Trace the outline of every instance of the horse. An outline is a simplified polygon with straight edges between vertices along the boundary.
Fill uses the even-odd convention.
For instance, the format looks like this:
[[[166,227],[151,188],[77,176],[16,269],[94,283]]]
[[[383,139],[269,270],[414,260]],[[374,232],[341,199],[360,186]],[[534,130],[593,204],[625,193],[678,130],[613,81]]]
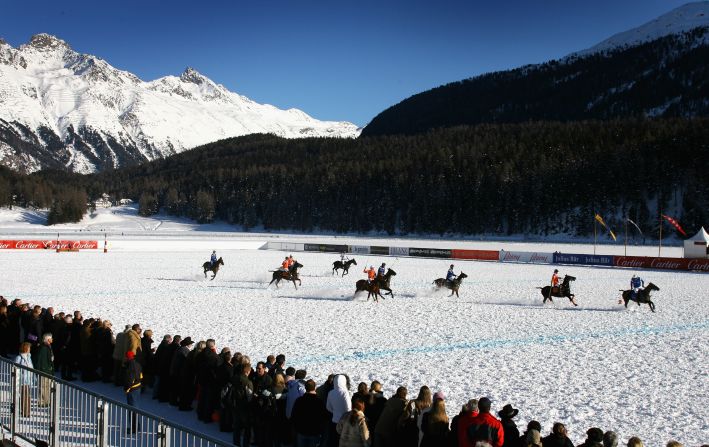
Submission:
[[[643,289],[638,291],[634,299],[630,290],[620,290],[622,293],[622,298],[625,303],[625,307],[627,308],[629,301],[635,301],[639,306],[643,303],[647,303],[650,308],[652,312],[655,312],[655,306],[650,297],[652,291],[660,291],[659,287],[653,284],[654,283],[650,283]]]
[[[344,263],[341,261],[337,261],[333,262],[333,274],[335,274],[339,269],[343,269],[342,277],[343,276],[349,273],[348,272],[348,271],[351,265],[357,265],[357,263],[354,258],[346,261]]]
[[[361,291],[368,291],[367,302],[372,295],[374,296],[374,301],[378,301],[378,297],[384,299],[384,297],[381,293],[381,289],[386,290],[388,295],[393,297],[393,293],[389,286],[391,277],[396,275],[396,272],[389,268],[387,272],[383,277],[376,277],[370,284],[365,280],[358,280],[356,283],[356,289],[355,294]]]
[[[203,266],[205,278],[207,277],[207,272],[210,271],[213,273],[213,277],[210,279],[213,280],[216,276],[217,272],[219,271],[219,267],[220,265],[224,265],[223,259],[220,257],[215,263],[212,267],[212,265],[209,261],[204,263]]]
[[[277,289],[279,283],[281,280],[292,281],[297,290],[296,281],[298,281],[298,284],[303,285],[298,275],[298,269],[304,266],[296,261],[290,266],[289,271],[275,270],[271,272],[273,272],[272,279],[268,286],[269,286],[275,282]]]
[[[455,280],[448,282],[445,278],[439,278],[433,281],[433,285],[434,283],[438,289],[445,287],[452,290],[450,297],[454,294],[459,297],[458,291],[462,280],[468,276],[465,273],[461,272]]]
[[[563,280],[561,285],[552,289],[551,286],[539,287],[536,288],[541,289],[541,293],[544,297],[543,302],[544,303],[548,300],[553,303],[552,296],[557,297],[567,297],[574,306],[578,306],[574,299],[575,295],[570,292],[570,282],[574,281],[576,278],[570,275],[566,275]]]

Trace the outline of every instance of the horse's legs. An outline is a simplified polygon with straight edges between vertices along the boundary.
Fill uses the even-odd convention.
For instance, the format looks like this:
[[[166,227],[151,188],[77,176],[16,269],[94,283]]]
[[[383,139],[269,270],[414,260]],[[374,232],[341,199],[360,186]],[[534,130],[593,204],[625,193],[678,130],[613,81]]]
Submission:
[[[574,306],[578,306],[578,305],[575,301],[575,295],[571,294],[569,295],[568,296],[569,300],[570,298],[571,303],[575,304],[574,305]]]
[[[655,312],[655,306],[653,302],[648,300],[648,304],[652,312]]]

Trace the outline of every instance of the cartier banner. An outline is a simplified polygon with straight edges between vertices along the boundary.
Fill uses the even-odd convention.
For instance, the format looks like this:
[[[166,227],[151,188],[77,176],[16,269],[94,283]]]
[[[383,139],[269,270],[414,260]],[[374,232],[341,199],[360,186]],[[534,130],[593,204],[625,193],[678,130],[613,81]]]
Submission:
[[[80,240],[0,240],[0,249],[58,249],[97,249],[98,247],[98,241]]]
[[[687,270],[695,270],[709,273],[709,259],[673,258],[666,258],[627,256],[614,256],[614,265],[620,267],[652,269]]]

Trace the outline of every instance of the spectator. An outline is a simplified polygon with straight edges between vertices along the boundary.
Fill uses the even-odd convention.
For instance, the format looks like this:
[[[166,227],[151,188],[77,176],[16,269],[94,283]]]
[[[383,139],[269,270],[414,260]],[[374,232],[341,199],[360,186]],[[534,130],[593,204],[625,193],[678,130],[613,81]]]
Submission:
[[[296,436],[296,447],[316,447],[320,444],[323,433],[328,424],[329,416],[324,403],[317,396],[315,390],[317,385],[312,379],[305,382],[305,394],[297,399],[293,407],[291,415],[291,419]]]
[[[170,382],[168,392],[170,405],[179,406],[180,387],[181,375],[191,348],[190,347],[194,344],[190,336],[180,341],[178,348],[173,355],[171,360],[169,377]]]
[[[359,396],[351,399],[351,408],[348,412],[344,413],[336,425],[336,430],[339,436],[339,447],[368,447],[370,436],[365,419],[364,410],[364,400]],[[338,383],[336,378],[336,389]]]
[[[33,373],[29,370],[23,369],[18,372],[20,384],[20,415],[24,417],[30,417],[31,396],[30,387],[34,381]],[[30,353],[31,344],[28,342],[24,342],[20,345],[19,354],[15,357],[14,362],[20,365],[30,369],[34,368]]]
[[[376,426],[387,401],[382,392],[382,388],[381,383],[375,380],[371,384],[367,402],[365,402],[365,414],[370,432],[374,435]]]
[[[143,336],[141,339],[141,350],[143,354],[141,365],[143,369],[143,387],[141,387],[141,393],[145,392],[146,387],[154,387],[154,362],[155,348],[152,347],[153,342],[153,332],[150,328],[143,332]]]
[[[431,447],[446,446],[448,443],[448,438],[450,433],[449,424],[449,420],[446,413],[444,395],[440,392],[434,393],[433,402],[430,410],[423,415],[421,426],[422,435],[421,447]]]
[[[200,388],[197,407],[198,418],[205,423],[211,423],[213,414],[216,407],[220,390],[216,386],[216,370],[219,364],[219,358],[216,352],[215,340],[209,338],[206,343],[206,348],[199,356],[197,362],[197,382]],[[251,367],[248,365],[250,374]],[[253,385],[250,389],[253,390]]]
[[[564,424],[558,422],[554,423],[551,434],[546,437],[542,440],[544,447],[574,447],[573,443],[572,443],[568,437],[566,428]]]
[[[123,375],[123,369],[126,347],[126,334],[131,329],[130,325],[126,325],[121,333],[117,334],[112,357],[114,361],[114,384],[118,386],[122,385]]]
[[[248,378],[251,373],[251,365],[247,363],[243,363],[239,372],[229,380],[232,385],[229,402],[231,406],[233,434],[233,443],[235,446],[250,447],[251,431],[251,411],[250,404],[253,394],[253,384]],[[206,351],[210,349],[209,345],[211,340],[208,339]]]
[[[254,373],[251,378],[254,388],[253,416],[254,414],[253,428],[255,440],[257,445],[267,445],[267,425],[269,406],[270,402],[269,398],[273,380],[269,374],[265,362],[258,362]]]
[[[501,422],[495,418],[490,414],[491,402],[486,396],[478,400],[479,414],[473,418],[467,432],[469,438],[473,441],[487,441],[495,447],[501,447],[504,443],[504,431]]]
[[[347,378],[344,374],[339,374],[334,377],[334,388],[328,394],[326,404],[326,408],[332,415],[331,423],[328,432],[328,442],[331,447],[337,447],[339,442],[339,435],[336,430],[337,425],[345,413],[351,411],[351,399],[347,385]]]
[[[627,447],[644,447],[644,445],[641,439],[637,437],[632,437],[628,440]]]
[[[525,432],[518,438],[518,445],[524,445],[527,441],[527,434],[532,430],[536,430],[541,436],[541,432],[542,428],[540,423],[536,420],[532,420],[527,424],[527,428]],[[506,439],[508,434],[505,434]]]
[[[602,429],[595,427],[591,427],[593,428],[588,429],[586,433],[588,438],[581,444],[577,447],[603,447],[603,437],[604,433]]]
[[[466,412],[459,417],[457,432],[456,432],[458,440],[458,446],[463,447],[473,447],[474,444],[468,436],[468,430],[474,419],[479,414],[478,409],[478,399],[470,399],[467,404]]]
[[[3,299],[3,301],[0,305],[0,357],[6,357],[9,353],[10,329],[10,325],[8,313],[8,308],[6,303]]]
[[[286,401],[286,418],[290,419],[291,417],[292,409],[294,404],[297,399],[305,394],[305,378],[307,374],[306,370],[297,370],[294,375],[294,379],[286,383],[287,392]]]
[[[64,318],[59,320],[54,326],[57,332],[53,332],[54,338],[53,348],[55,355],[55,366],[59,366],[62,380],[72,381],[76,379],[73,376],[73,368],[69,348],[71,336],[71,328],[73,324],[73,318],[67,314]]]
[[[542,447],[543,445],[541,439],[540,431],[534,429],[530,429],[525,432],[524,439],[521,443],[522,447]]]
[[[54,376],[54,360],[51,346],[53,339],[51,333],[45,333],[42,338],[42,343],[36,353],[36,357],[33,362],[37,370],[51,376]],[[51,379],[43,376],[40,379],[40,393],[38,406],[45,407],[49,405],[50,399],[50,393]]]
[[[101,369],[101,378],[104,383],[110,383],[113,375],[114,363],[112,355],[114,350],[115,340],[112,330],[112,323],[108,320],[104,320],[101,324],[100,329],[97,334],[97,344],[99,361],[99,365]]]
[[[666,447],[683,447],[683,445],[679,442],[674,440],[670,440],[666,445]]]
[[[157,397],[160,402],[169,402],[170,398],[170,369],[174,355],[180,347],[182,337],[176,334],[172,338],[172,342],[165,347],[164,354],[160,358],[160,363],[156,365],[159,380],[157,392]]]
[[[192,404],[196,396],[197,380],[197,363],[202,353],[206,348],[206,341],[199,341],[194,348],[187,356],[185,364],[182,369],[181,376],[181,390],[179,402],[179,411],[192,411]]]
[[[504,437],[505,441],[503,445],[505,447],[516,447],[520,436],[519,431],[513,419],[518,414],[519,410],[512,407],[512,404],[507,404],[497,413],[500,418],[504,433]]]
[[[232,355],[229,348],[224,348],[220,354],[220,363],[216,370],[216,389],[219,390],[221,396],[222,392],[231,380],[234,374],[234,367],[232,363]],[[232,431],[232,416],[230,412],[231,407],[228,403],[228,395],[223,403],[220,397],[218,408],[220,416],[219,417],[219,431],[226,432]],[[241,364],[236,367],[241,368]]]
[[[140,387],[143,379],[141,366],[135,359],[135,353],[131,350],[127,350],[125,354],[125,376],[123,382],[127,400],[127,404],[135,408],[139,408]],[[139,428],[137,422],[137,413],[133,412],[131,419],[131,426],[129,430],[130,433],[135,433]]]
[[[407,389],[404,387],[398,387],[396,394],[387,401],[376,425],[375,430],[375,446],[380,447],[387,447],[395,445],[397,425],[399,420],[403,414],[407,403]]]
[[[617,447],[618,445],[618,438],[617,434],[613,431],[608,431],[604,433],[603,438],[603,446],[606,447]]]

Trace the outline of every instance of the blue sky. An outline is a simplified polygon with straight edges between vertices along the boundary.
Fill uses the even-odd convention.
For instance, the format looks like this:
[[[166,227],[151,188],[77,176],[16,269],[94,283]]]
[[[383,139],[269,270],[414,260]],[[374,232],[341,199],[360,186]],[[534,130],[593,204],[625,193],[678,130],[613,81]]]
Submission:
[[[114,66],[150,80],[170,74],[178,75],[189,65],[229,89],[261,103],[272,104],[280,108],[298,108],[319,119],[351,121],[363,127],[380,111],[418,92],[483,73],[553,59],[591,46],[612,35],[639,25],[688,2],[669,0],[640,0],[550,1],[510,0],[506,2],[445,0],[433,1],[267,1],[214,1],[152,0],[90,1],[4,0],[0,12],[0,36],[14,46],[28,42],[33,33],[48,32],[65,40],[77,51],[101,57]]]

